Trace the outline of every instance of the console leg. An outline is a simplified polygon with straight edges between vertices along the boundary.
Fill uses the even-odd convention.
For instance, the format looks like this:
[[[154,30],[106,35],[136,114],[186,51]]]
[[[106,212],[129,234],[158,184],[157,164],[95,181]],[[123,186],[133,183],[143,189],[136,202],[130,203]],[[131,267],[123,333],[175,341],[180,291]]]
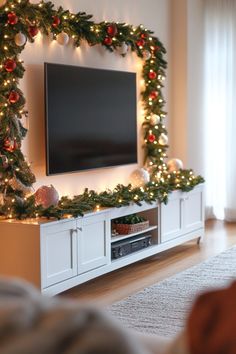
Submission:
[[[199,245],[201,241],[201,236],[197,238],[197,244]]]

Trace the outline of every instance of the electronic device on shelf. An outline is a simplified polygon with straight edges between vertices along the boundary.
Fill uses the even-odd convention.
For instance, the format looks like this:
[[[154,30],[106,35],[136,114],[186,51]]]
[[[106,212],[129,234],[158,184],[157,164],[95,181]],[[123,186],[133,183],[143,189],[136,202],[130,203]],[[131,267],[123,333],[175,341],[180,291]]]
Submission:
[[[143,236],[138,236],[129,238],[122,241],[118,241],[112,244],[111,247],[111,258],[114,259],[120,258],[127,255],[145,248],[150,246],[151,244],[151,235],[141,235]]]
[[[47,175],[106,167],[116,166],[137,163],[137,106],[136,73],[74,66],[49,63],[45,63],[44,67],[45,83],[45,110]]]

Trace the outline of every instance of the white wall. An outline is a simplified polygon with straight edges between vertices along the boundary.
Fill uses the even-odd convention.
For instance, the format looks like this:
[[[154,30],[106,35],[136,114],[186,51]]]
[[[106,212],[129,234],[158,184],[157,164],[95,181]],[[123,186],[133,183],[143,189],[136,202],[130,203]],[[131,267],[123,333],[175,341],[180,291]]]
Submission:
[[[183,160],[185,168],[193,168],[196,174],[203,174],[203,159],[202,154],[204,150],[202,147],[203,141],[202,102],[202,90],[203,60],[203,4],[204,0],[171,0],[171,7],[172,11],[171,30],[172,64],[172,71],[171,94],[170,100],[171,104],[171,122],[170,126],[171,138],[171,152],[173,156],[181,158]]]
[[[188,43],[187,84],[187,90],[188,94],[187,99],[187,115],[188,119],[187,130],[187,162],[190,168],[191,166],[198,174],[203,174],[204,170],[204,160],[203,155],[204,151],[203,142],[204,128],[202,111],[203,103],[203,98],[202,94],[203,88],[202,84],[204,67],[203,44],[204,13],[203,4],[204,0],[188,0],[188,31],[187,29],[188,37],[187,36]]]
[[[79,193],[86,187],[98,190],[107,188],[111,188],[118,183],[128,183],[130,174],[138,165],[133,165],[95,170],[84,172],[47,177],[45,173],[44,130],[44,101],[43,62],[51,62],[93,67],[132,71],[136,71],[140,74],[142,63],[134,54],[129,54],[125,59],[116,54],[110,53],[100,46],[93,47],[89,47],[84,43],[80,48],[75,49],[70,45],[63,47],[58,44],[38,35],[34,44],[27,44],[26,48],[20,57],[24,62],[26,72],[21,84],[23,90],[27,101],[29,133],[23,145],[23,150],[30,162],[32,162],[32,169],[36,175],[37,181],[35,188],[43,184],[53,184],[62,196],[66,194],[73,195]],[[170,47],[170,15],[169,0],[121,0],[114,2],[107,0],[93,0],[67,1],[53,0],[56,6],[61,5],[73,12],[84,11],[94,15],[94,20],[98,22],[105,20],[114,21],[127,22],[134,25],[143,24],[149,29],[152,29],[165,45],[169,53]],[[140,102],[139,105],[138,115],[139,152],[139,165],[142,165],[142,154],[141,149],[142,141],[140,129],[141,129],[142,118],[140,114]],[[165,93],[165,97],[168,102],[168,95],[169,83],[167,78]],[[169,54],[165,58],[170,61]],[[39,1],[32,1],[36,3]]]

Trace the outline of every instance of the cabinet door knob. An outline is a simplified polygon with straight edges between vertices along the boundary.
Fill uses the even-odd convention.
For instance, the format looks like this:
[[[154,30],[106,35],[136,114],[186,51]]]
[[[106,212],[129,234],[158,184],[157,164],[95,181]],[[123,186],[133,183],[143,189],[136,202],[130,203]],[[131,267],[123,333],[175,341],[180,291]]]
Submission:
[[[77,227],[77,231],[78,230],[82,232],[82,227]]]

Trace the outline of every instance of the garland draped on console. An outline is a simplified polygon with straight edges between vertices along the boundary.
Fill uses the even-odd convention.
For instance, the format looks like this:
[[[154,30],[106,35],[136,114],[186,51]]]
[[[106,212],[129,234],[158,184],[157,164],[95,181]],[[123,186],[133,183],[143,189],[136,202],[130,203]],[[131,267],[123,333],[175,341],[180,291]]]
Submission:
[[[0,214],[10,218],[15,217],[19,218],[40,216],[55,217],[61,218],[67,214],[74,216],[81,215],[86,211],[102,207],[119,207],[134,202],[138,204],[142,201],[152,202],[156,200],[167,202],[168,193],[176,189],[188,191],[204,180],[201,176],[194,176],[192,170],[169,171],[165,162],[168,145],[167,131],[163,123],[166,113],[163,109],[165,102],[161,91],[165,77],[165,71],[167,64],[163,57],[166,51],[159,39],[153,36],[153,32],[140,25],[136,27],[125,23],[102,22],[98,24],[91,20],[92,16],[82,12],[74,14],[60,7],[56,10],[51,2],[42,2],[33,5],[27,0],[8,0],[0,9]],[[98,194],[94,191],[85,190],[84,193],[71,199],[63,196],[57,206],[45,208],[36,205],[34,196],[28,196],[31,191],[35,178],[21,151],[21,142],[27,132],[22,123],[22,117],[26,115],[24,93],[18,88],[19,80],[24,76],[24,66],[19,57],[27,42],[34,42],[34,37],[40,32],[63,44],[70,39],[77,48],[83,39],[91,46],[100,44],[110,51],[115,51],[124,56],[128,50],[134,51],[143,61],[143,76],[145,87],[142,94],[145,117],[143,125],[144,137],[145,163],[151,170],[152,181],[140,189],[129,186],[118,185],[113,191],[108,190]]]

